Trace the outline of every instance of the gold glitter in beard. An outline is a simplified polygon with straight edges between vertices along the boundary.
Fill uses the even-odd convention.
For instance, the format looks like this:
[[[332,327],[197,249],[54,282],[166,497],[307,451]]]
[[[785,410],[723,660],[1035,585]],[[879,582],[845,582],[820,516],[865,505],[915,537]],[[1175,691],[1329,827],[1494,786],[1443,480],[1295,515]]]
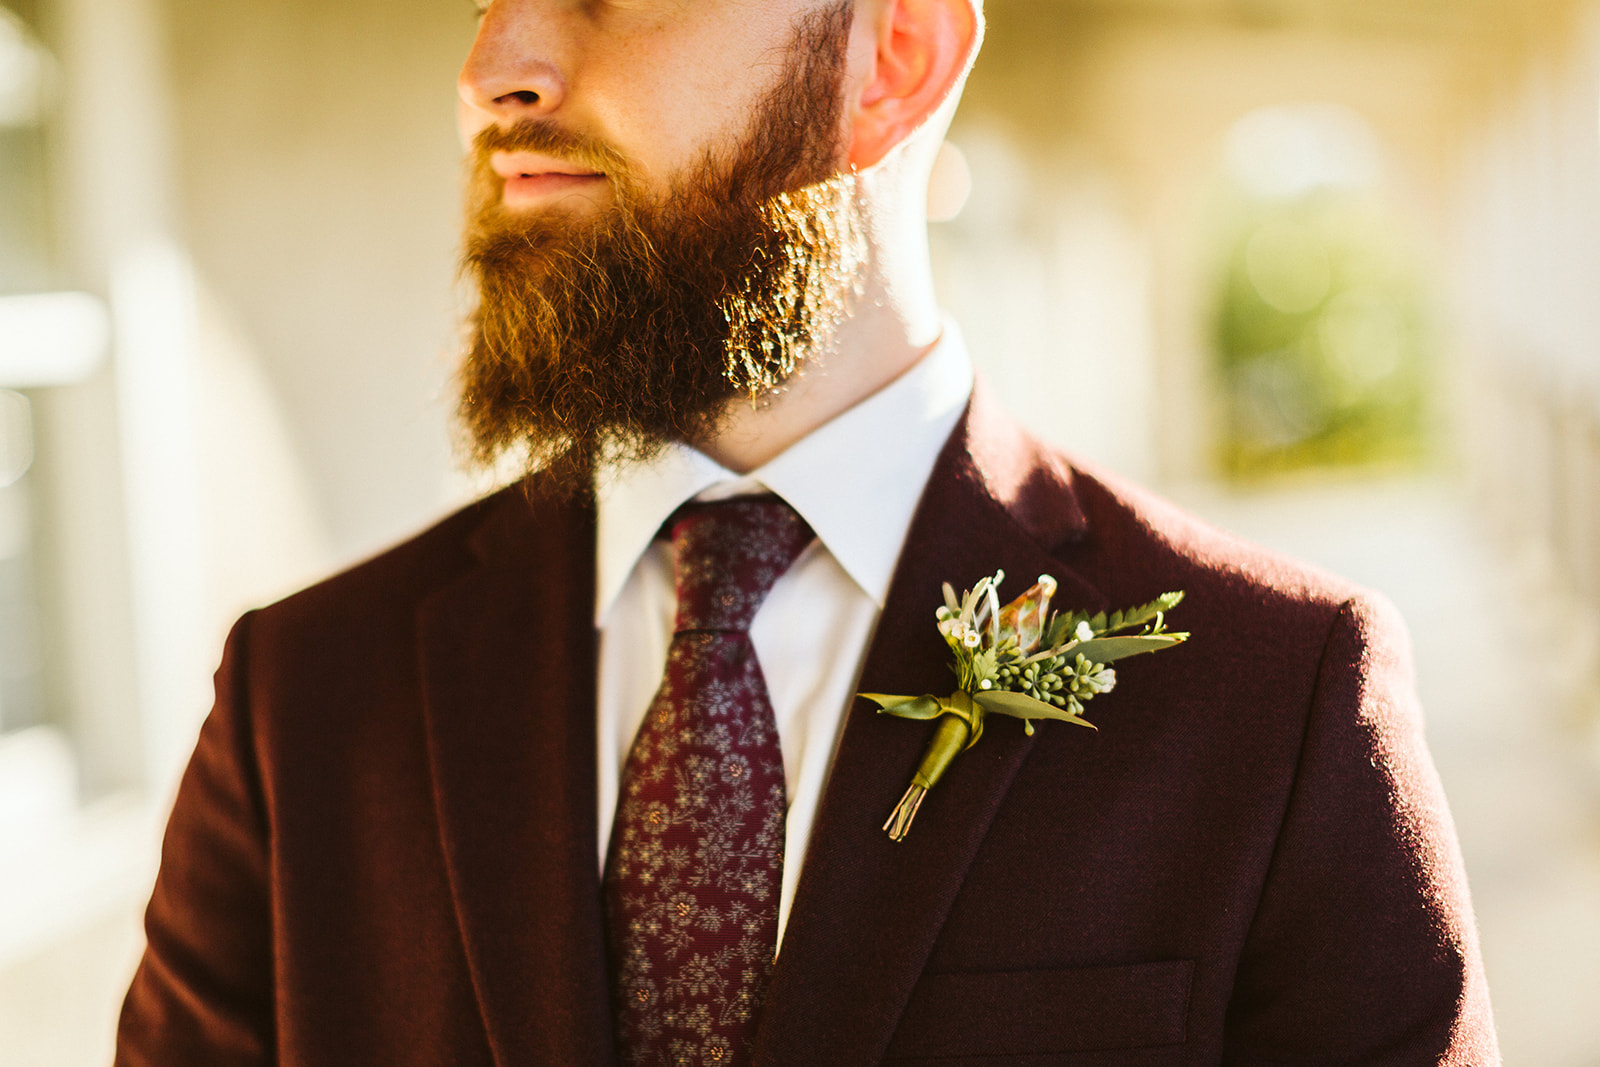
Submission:
[[[571,491],[583,486],[597,464],[650,458],[666,442],[704,440],[714,434],[729,404],[743,394],[754,400],[775,389],[832,337],[855,295],[865,256],[854,177],[838,173],[842,67],[853,7],[846,1],[801,22],[787,68],[754,114],[747,136],[720,157],[710,156],[659,200],[646,198],[633,171],[616,152],[545,121],[485,130],[476,145],[464,266],[480,295],[462,371],[460,412],[478,462],[492,463],[509,451]],[[498,150],[543,152],[607,175],[610,200],[600,211],[519,213],[500,206],[501,182],[487,164]]]

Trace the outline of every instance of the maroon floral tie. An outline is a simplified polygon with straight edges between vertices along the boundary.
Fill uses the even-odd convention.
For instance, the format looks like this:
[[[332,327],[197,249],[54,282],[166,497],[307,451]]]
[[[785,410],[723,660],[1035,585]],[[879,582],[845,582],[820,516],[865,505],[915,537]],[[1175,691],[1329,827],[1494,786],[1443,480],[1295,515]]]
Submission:
[[[814,536],[802,518],[776,496],[763,496],[681,507],[672,521],[678,615],[662,681],[631,749],[622,778],[604,882],[615,1022],[621,1061],[629,1066],[746,1064],[774,958],[787,800],[782,759],[772,706],[747,630],[764,598]]]

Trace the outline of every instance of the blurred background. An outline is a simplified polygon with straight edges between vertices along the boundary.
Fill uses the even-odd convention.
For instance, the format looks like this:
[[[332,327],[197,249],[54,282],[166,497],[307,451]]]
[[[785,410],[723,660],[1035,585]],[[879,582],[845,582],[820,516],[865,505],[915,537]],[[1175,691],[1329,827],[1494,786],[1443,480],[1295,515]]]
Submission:
[[[939,198],[947,215],[933,235],[944,297],[988,380],[1035,430],[1238,531],[1382,589],[1410,621],[1432,746],[1459,824],[1507,1063],[1600,1066],[1600,358],[1600,3],[1541,0],[989,0],[989,38],[957,122]],[[469,0],[0,0],[0,1062],[10,1067],[106,1064],[119,1000],[142,946],[139,921],[172,788],[210,699],[209,677],[231,618],[405,535],[479,490],[457,470],[448,415],[459,297],[454,279],[459,151],[453,129],[453,77],[476,25]]]

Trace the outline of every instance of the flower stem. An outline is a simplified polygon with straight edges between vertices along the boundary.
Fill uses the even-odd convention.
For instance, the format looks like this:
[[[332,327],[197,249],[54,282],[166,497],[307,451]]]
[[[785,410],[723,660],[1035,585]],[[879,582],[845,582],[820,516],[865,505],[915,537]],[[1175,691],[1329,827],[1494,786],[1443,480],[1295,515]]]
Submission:
[[[927,791],[924,787],[914,782],[907,790],[883,827],[894,841],[903,841]]]
[[[910,786],[897,805],[883,828],[894,841],[903,841],[926,793],[938,782],[953,759],[964,747],[971,733],[968,723],[954,714],[940,716],[938,729],[928,747]]]

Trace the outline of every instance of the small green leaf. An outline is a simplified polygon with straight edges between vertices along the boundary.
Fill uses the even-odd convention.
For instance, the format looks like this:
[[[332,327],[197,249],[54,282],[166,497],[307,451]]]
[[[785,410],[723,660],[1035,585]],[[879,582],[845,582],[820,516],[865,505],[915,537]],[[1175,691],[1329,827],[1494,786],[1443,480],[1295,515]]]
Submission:
[[[1093,724],[1076,713],[1035,699],[1024,694],[1006,692],[981,693],[973,698],[987,712],[1004,714],[1022,719],[1026,722],[1034,719],[1049,719],[1073,723],[1093,729],[1098,729]]]
[[[1072,710],[1051,707],[1053,713],[1048,717],[1058,721],[1067,722],[1097,730],[1098,728],[1091,722]]]
[[[911,697],[869,693],[861,693],[857,695],[881,704],[880,712],[908,719],[925,720],[936,718],[944,710],[938,700],[931,696]]]
[[[1105,628],[1106,632],[1113,632],[1147,624],[1153,621],[1158,621],[1161,616],[1175,607],[1184,599],[1184,594],[1181,590],[1166,593],[1149,603],[1114,613]]]
[[[1052,705],[1021,693],[1002,691],[984,691],[973,695],[974,703],[981,707],[986,711],[1022,718],[1059,717],[1062,713]]]
[[[1110,663],[1129,656],[1161,650],[1182,643],[1189,635],[1185,633],[1164,633],[1156,634],[1098,638],[1069,645],[1060,650],[1070,661],[1080,654],[1090,661],[1097,663]]]
[[[971,658],[972,683],[974,688],[981,687],[982,683],[987,680],[992,682],[998,671],[998,653],[992,648],[981,651]]]
[[[1052,648],[1060,646],[1070,640],[1078,622],[1085,618],[1081,613],[1073,612],[1067,612],[1053,616],[1041,646],[1043,648]]]
[[[1054,647],[1071,640],[1080,622],[1087,622],[1096,635],[1105,635],[1158,622],[1162,616],[1183,601],[1183,591],[1171,591],[1163,594],[1149,603],[1111,613],[1066,612],[1055,617],[1046,636],[1045,647]]]

